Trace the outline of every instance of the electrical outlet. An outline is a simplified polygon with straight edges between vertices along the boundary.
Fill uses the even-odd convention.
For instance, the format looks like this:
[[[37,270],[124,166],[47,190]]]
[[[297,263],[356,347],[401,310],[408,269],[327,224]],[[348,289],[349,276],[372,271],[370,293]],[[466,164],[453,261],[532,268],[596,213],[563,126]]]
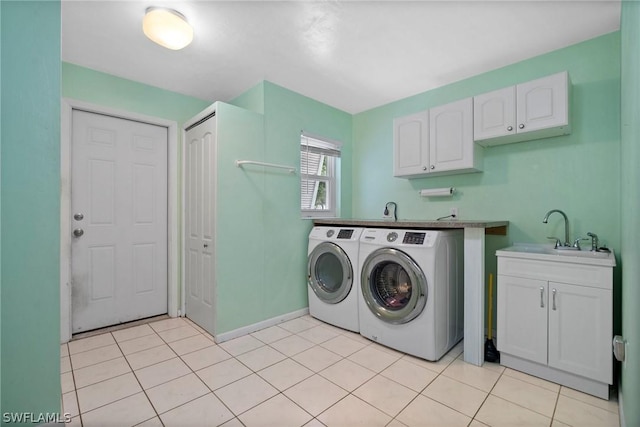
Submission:
[[[456,207],[451,207],[450,210],[450,215],[451,215],[456,218],[458,218],[458,208]]]

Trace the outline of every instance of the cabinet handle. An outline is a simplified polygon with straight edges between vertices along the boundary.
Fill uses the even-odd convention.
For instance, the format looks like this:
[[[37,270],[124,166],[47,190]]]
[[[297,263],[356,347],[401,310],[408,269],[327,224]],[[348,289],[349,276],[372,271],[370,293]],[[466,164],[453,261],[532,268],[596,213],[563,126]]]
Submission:
[[[426,171],[428,169],[426,168],[428,167],[424,166],[423,165],[422,170]]]
[[[523,124],[521,124],[517,127],[519,127],[519,129],[524,129],[525,125]]]
[[[544,287],[540,287],[540,307],[543,308],[544,308]]]
[[[435,167],[436,166],[432,165],[430,166],[431,170],[435,169]]]
[[[552,291],[552,310],[556,311],[556,295],[557,291],[558,290],[554,289]]]
[[[513,127],[512,126],[508,126],[507,129],[507,131],[511,132],[513,129]]]

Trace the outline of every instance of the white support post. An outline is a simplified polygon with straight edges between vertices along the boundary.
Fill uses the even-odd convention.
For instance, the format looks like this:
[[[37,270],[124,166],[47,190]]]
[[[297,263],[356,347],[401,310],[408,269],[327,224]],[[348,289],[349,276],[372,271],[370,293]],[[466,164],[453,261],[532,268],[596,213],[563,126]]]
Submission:
[[[482,366],[484,359],[483,343],[484,339],[484,326],[485,299],[484,286],[485,264],[485,228],[464,228],[464,361],[478,366]]]

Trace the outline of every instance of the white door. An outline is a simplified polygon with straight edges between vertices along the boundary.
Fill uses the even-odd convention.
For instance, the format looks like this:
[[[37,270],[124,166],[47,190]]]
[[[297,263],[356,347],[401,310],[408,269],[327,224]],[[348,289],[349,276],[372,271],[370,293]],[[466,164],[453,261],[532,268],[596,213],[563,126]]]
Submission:
[[[477,141],[516,133],[516,90],[515,85],[505,88],[477,96],[473,97],[474,103],[473,107],[474,121],[474,139]]]
[[[215,247],[214,243],[215,227],[215,194],[216,184],[215,167],[216,117],[212,117],[187,131],[185,139],[185,170],[184,174],[185,184],[185,252],[186,316],[214,336],[215,330],[215,307],[214,303],[215,293]]]
[[[613,337],[612,330],[612,302],[611,290],[559,283],[549,282],[549,366],[610,384],[612,380],[612,359],[611,342]]]
[[[436,172],[469,168],[474,168],[473,113],[473,102],[471,97],[452,103],[430,109],[429,114],[430,119],[429,128],[429,155],[431,172]]]
[[[71,217],[72,231],[71,259],[72,289],[72,329],[74,333],[167,313],[167,173],[168,129],[164,127],[73,109],[72,120]]]
[[[422,112],[395,119],[393,123],[394,129],[394,176],[403,176],[421,174],[428,172],[427,167],[429,160],[428,142],[429,134],[429,120],[428,111]]]
[[[546,365],[547,361],[547,306],[548,298],[546,281],[499,275],[497,290],[497,343],[499,351]]]
[[[565,125],[568,123],[568,101],[567,97],[568,83],[568,77],[566,72],[556,74],[535,80],[517,85],[517,106],[516,110],[518,127],[518,132],[525,132]]]

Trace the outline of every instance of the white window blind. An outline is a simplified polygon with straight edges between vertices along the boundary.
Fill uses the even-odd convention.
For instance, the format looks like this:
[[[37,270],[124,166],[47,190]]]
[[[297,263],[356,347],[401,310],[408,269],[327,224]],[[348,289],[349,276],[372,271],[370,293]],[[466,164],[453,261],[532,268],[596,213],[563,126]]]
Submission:
[[[337,191],[338,187],[337,166],[339,164],[341,143],[310,135],[303,132],[301,138],[300,176],[301,180],[301,209],[303,217],[329,217],[337,215]]]

